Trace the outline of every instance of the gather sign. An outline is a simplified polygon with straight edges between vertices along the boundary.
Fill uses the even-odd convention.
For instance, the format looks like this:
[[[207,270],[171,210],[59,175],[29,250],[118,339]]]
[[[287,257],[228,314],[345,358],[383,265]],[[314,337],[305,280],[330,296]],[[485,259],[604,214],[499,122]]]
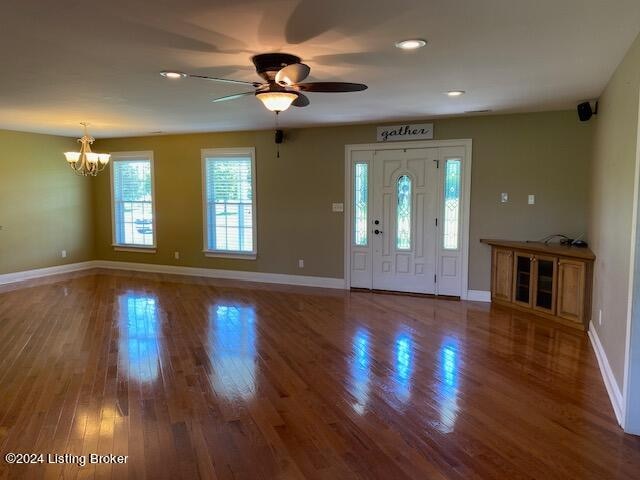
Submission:
[[[377,127],[377,141],[380,142],[410,140],[426,140],[433,139],[433,123],[427,123],[425,124],[410,124],[387,126]]]

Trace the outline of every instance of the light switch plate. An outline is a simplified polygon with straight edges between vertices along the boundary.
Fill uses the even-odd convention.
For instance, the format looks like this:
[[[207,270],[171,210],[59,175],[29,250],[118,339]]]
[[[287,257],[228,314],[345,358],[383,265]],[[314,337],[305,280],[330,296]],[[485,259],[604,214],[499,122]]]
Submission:
[[[508,193],[504,192],[502,193],[501,194],[501,203],[507,203],[508,201]]]
[[[333,203],[332,206],[332,211],[335,212],[343,212],[344,210],[344,204],[342,203]]]
[[[535,204],[535,195],[531,194],[529,195],[528,196],[528,204],[531,205]]]

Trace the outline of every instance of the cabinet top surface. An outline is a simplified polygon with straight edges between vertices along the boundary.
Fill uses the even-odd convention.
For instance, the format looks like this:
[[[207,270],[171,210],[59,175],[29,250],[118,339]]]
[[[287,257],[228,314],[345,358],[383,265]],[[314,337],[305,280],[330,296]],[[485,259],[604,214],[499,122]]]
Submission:
[[[546,244],[538,242],[532,242],[514,241],[494,239],[480,239],[481,242],[492,246],[537,253],[543,253],[551,255],[575,258],[586,260],[595,260],[595,255],[589,248],[583,248],[566,246],[555,243],[551,244]]]

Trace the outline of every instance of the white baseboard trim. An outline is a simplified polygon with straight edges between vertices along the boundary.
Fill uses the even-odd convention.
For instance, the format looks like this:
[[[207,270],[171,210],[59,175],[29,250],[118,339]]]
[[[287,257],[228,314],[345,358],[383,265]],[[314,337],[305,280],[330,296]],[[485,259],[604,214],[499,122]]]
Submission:
[[[29,270],[3,274],[0,274],[0,285],[13,283],[54,275],[79,271],[96,267],[94,261],[86,261],[82,262],[61,265],[43,268]]]
[[[472,290],[468,290],[465,300],[469,301],[486,302],[491,302],[491,291]]]
[[[135,271],[143,272],[158,273],[226,279],[256,282],[315,287],[338,289],[345,289],[344,279],[339,278],[320,277],[269,273],[214,269],[165,265],[112,261],[97,260],[93,266],[99,268]]]
[[[588,334],[596,356],[604,383],[614,410],[618,423],[624,428],[624,408],[623,395],[611,370],[609,362],[593,324],[590,322]]]
[[[227,270],[200,268],[113,261],[95,260],[17,272],[0,274],[0,285],[14,283],[32,279],[96,268],[136,271],[140,272],[161,273],[212,278],[228,279],[254,282],[341,289],[345,288],[344,279],[340,278],[319,277],[283,274]]]

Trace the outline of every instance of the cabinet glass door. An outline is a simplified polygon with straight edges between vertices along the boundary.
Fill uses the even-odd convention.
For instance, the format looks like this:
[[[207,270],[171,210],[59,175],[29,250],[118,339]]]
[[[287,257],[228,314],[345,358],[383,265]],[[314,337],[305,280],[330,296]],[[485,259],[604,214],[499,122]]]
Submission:
[[[536,268],[534,308],[538,309],[553,312],[555,305],[554,288],[556,269],[556,262],[554,258],[536,257],[535,262]]]
[[[514,302],[529,305],[531,304],[531,278],[532,270],[531,259],[529,255],[516,255],[515,266]]]

